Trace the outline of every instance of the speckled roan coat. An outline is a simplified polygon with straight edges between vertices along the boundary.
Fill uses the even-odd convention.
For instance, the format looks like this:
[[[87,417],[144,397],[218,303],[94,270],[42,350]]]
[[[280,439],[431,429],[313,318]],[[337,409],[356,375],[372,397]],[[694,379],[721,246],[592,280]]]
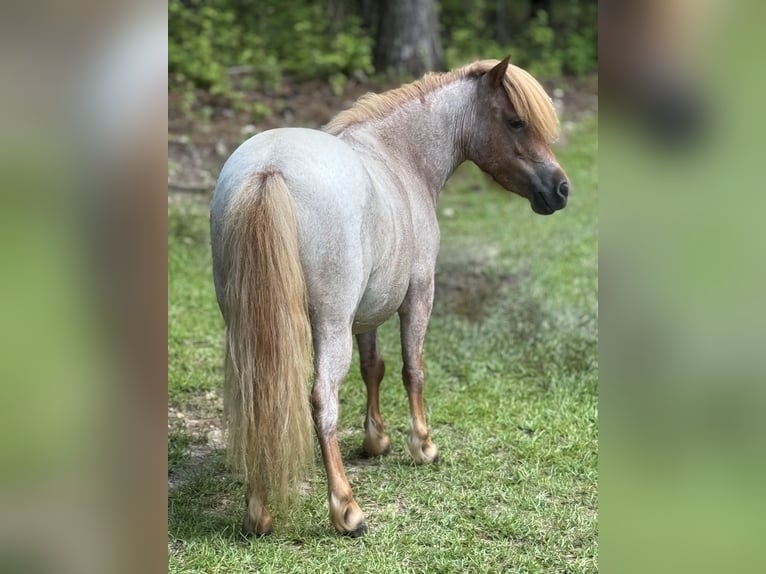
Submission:
[[[439,452],[430,438],[423,407],[423,344],[433,302],[435,266],[440,237],[435,208],[440,190],[457,165],[472,160],[504,187],[528,198],[535,213],[550,214],[566,205],[569,185],[548,144],[558,127],[554,108],[537,81],[505,60],[479,62],[447,74],[434,75],[386,94],[367,97],[332,121],[323,131],[295,128],[274,129],[249,138],[228,159],[219,177],[211,208],[211,234],[216,294],[227,325],[227,409],[232,446],[248,476],[247,510],[243,527],[247,532],[268,533],[273,525],[266,501],[271,489],[284,488],[312,452],[306,438],[313,420],[328,476],[331,523],[342,533],[358,535],[365,531],[364,516],[353,497],[343,467],[337,440],[338,390],[350,366],[355,335],[368,394],[364,447],[369,455],[386,454],[390,444],[378,406],[378,387],[385,369],[376,344],[376,327],[396,313],[400,315],[404,382],[411,408],[409,450],[417,463],[435,462]],[[310,397],[305,389],[307,364],[312,365],[314,385]]]

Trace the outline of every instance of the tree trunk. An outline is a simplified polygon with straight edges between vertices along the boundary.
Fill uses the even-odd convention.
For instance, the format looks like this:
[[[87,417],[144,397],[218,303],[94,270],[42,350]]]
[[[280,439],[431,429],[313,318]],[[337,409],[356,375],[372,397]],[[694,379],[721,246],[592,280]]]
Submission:
[[[418,77],[427,71],[444,70],[444,55],[441,46],[435,0],[388,0],[380,3],[379,23],[374,62],[376,70],[383,73],[407,74]]]
[[[367,33],[371,33],[373,21],[373,13],[374,9],[373,4],[373,0],[358,0],[359,11],[361,18],[361,25],[363,30]]]
[[[550,24],[551,12],[551,0],[531,0],[531,16],[534,17],[536,16],[537,12],[541,10],[547,13],[549,22]]]
[[[507,44],[509,40],[506,3],[506,0],[496,0],[495,21],[495,40],[502,45]]]

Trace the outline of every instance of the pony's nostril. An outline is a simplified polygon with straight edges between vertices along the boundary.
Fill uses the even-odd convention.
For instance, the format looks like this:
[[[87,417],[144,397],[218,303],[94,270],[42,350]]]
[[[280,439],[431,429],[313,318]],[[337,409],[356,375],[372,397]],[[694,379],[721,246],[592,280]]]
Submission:
[[[569,192],[569,185],[567,180],[562,180],[558,185],[556,192],[559,197],[563,199],[567,199]]]

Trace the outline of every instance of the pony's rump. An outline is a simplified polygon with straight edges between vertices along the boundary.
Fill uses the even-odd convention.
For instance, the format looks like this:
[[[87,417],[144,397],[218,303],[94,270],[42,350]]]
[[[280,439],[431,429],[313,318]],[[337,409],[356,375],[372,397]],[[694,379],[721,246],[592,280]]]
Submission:
[[[233,196],[225,212],[223,230],[225,285],[222,310],[226,321],[225,404],[230,461],[244,473],[250,492],[272,492],[284,505],[292,486],[301,478],[313,460],[313,430],[307,385],[312,367],[311,333],[307,309],[306,287],[300,260],[295,209],[292,196],[281,173],[277,171],[262,171],[254,174]]]

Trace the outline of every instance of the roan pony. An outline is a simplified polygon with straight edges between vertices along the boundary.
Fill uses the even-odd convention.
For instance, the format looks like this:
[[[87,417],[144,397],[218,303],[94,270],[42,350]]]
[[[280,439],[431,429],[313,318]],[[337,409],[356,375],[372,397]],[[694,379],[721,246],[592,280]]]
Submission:
[[[479,61],[444,74],[433,74],[382,94],[369,94],[331,120],[322,131],[296,128],[272,129],[248,139],[228,159],[221,172],[211,204],[211,237],[216,297],[226,324],[225,406],[231,458],[244,473],[247,486],[244,532],[264,534],[272,530],[272,517],[266,504],[284,504],[313,460],[312,421],[327,472],[330,519],[337,531],[356,537],[366,531],[365,519],[346,477],[338,445],[339,388],[349,369],[355,336],[368,395],[363,449],[372,456],[385,454],[391,445],[379,410],[379,387],[385,368],[376,341],[376,328],[395,313],[400,316],[404,383],[411,413],[408,446],[415,463],[430,463],[438,460],[438,449],[429,436],[423,405],[424,375],[423,346],[433,302],[435,269],[440,234],[435,207],[441,188],[459,164],[470,159],[505,188],[527,198],[534,213],[547,215],[566,207],[570,184],[548,145],[557,137],[559,124],[552,102],[538,82],[507,59]]]

